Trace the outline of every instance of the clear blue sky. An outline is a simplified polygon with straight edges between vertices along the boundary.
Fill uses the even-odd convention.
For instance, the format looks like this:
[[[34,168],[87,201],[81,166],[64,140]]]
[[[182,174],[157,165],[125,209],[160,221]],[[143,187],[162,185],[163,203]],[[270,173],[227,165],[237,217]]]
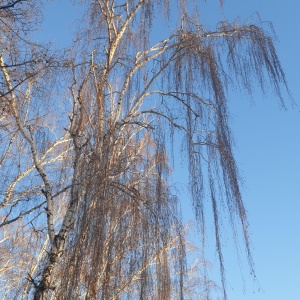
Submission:
[[[265,99],[260,95],[255,96],[255,105],[251,105],[246,101],[241,101],[237,98],[233,99],[232,108],[233,122],[237,145],[236,155],[246,181],[245,200],[249,212],[257,275],[263,291],[253,295],[251,281],[248,281],[247,293],[243,294],[236,278],[238,274],[229,280],[234,289],[229,292],[230,299],[235,300],[280,300],[284,299],[293,300],[300,300],[300,263],[299,259],[300,239],[300,220],[299,216],[300,206],[300,118],[299,109],[292,109],[288,104],[289,110],[285,111],[279,109],[276,101],[270,92]],[[225,1],[225,14],[231,16],[235,14],[245,17],[255,11],[259,12],[262,19],[272,21],[279,40],[277,44],[278,53],[286,73],[290,89],[296,103],[300,106],[299,74],[300,70],[300,38],[297,32],[300,27],[300,2],[296,0],[280,1],[276,0],[252,1],[229,1]],[[230,279],[230,269],[228,273]]]
[[[286,101],[288,108],[287,112],[279,108],[278,101],[271,92],[264,97],[258,93],[254,95],[254,103],[241,95],[231,94],[231,119],[237,147],[235,153],[245,182],[243,190],[245,203],[248,210],[251,228],[253,251],[257,277],[261,288],[261,292],[248,274],[246,262],[242,259],[242,276],[229,234],[228,240],[225,244],[225,264],[228,283],[228,295],[230,300],[300,300],[300,264],[299,260],[300,246],[300,118],[299,109],[292,109],[288,97]],[[233,20],[239,15],[242,21],[257,11],[263,20],[272,22],[278,37],[277,50],[286,74],[289,86],[295,101],[300,106],[299,74],[300,70],[300,37],[299,33],[300,23],[300,2],[296,0],[287,0],[283,1],[275,0],[226,0],[222,11],[218,6],[218,0],[210,0],[203,3],[204,10],[201,15],[206,24],[214,24],[219,20],[226,18]],[[69,1],[54,1],[47,14],[47,26],[51,27],[51,32],[45,32],[45,37],[51,33],[53,40],[59,43],[70,39],[70,33],[68,29],[76,11],[67,9],[63,12],[58,6],[65,5]],[[214,248],[210,247],[212,264],[218,261]],[[174,179],[180,181],[180,174],[175,172]],[[186,219],[193,217],[188,215]],[[186,212],[190,214],[188,208]]]
[[[300,248],[300,118],[299,109],[292,109],[287,98],[288,111],[281,110],[272,93],[268,93],[265,97],[258,93],[254,97],[254,104],[241,96],[233,95],[231,99],[231,111],[233,130],[236,140],[236,157],[245,180],[244,197],[249,214],[252,236],[252,242],[257,275],[262,291],[258,293],[257,288],[245,271],[244,275],[245,291],[243,285],[232,245],[228,242],[226,270],[228,281],[228,295],[230,300],[300,300],[300,262],[299,258]],[[300,70],[300,37],[298,33],[300,26],[300,2],[296,0],[254,0],[250,1],[234,0],[225,0],[223,15],[233,20],[238,14],[243,21],[257,10],[264,21],[272,21],[278,38],[277,48],[280,59],[285,70],[290,90],[296,103],[300,106],[299,74]],[[207,16],[212,13],[217,18],[216,10],[206,10]]]

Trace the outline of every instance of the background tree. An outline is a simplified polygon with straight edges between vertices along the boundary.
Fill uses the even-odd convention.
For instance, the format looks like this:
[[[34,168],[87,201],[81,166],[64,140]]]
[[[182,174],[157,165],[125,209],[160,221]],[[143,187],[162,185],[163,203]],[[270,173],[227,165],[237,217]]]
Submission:
[[[240,191],[239,177],[232,149],[232,139],[228,122],[226,90],[235,77],[240,87],[251,93],[255,78],[264,91],[267,78],[281,100],[280,86],[287,84],[272,42],[272,36],[259,25],[220,23],[215,30],[207,30],[199,23],[198,7],[184,1],[135,0],[121,1],[98,0],[94,2],[86,1],[82,4],[86,11],[74,45],[62,54],[53,52],[24,38],[19,33],[10,38],[9,51],[3,46],[1,58],[3,113],[0,126],[6,143],[2,146],[1,171],[3,175],[1,185],[2,227],[13,226],[22,219],[22,230],[41,233],[37,242],[39,251],[28,270],[27,282],[31,283],[30,290],[24,282],[23,298],[44,299],[184,299],[186,275],[185,241],[177,199],[169,183],[169,158],[174,138],[182,140],[182,149],[186,151],[193,205],[205,245],[205,198],[209,195],[213,214],[216,245],[219,256],[224,298],[226,294],[220,230],[220,210],[226,210],[235,235],[240,223],[251,271],[253,267],[248,234],[248,222]],[[165,17],[167,21],[171,15],[178,20],[175,30],[157,35],[158,18]],[[24,57],[21,64],[15,62],[19,52],[31,56],[29,64]],[[22,12],[32,13],[23,1],[16,2]],[[21,298],[19,289],[11,288],[11,294]],[[22,29],[21,34],[25,36],[27,32]]]

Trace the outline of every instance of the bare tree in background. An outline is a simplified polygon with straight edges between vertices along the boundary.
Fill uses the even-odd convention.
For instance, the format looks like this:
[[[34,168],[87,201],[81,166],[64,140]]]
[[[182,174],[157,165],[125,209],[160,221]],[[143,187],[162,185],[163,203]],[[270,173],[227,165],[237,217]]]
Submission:
[[[221,241],[220,209],[227,211],[235,236],[240,224],[249,261],[251,272],[253,268],[249,242],[247,217],[240,191],[239,177],[232,149],[232,139],[229,128],[226,89],[236,78],[236,84],[251,94],[256,79],[263,91],[270,83],[281,100],[281,86],[286,87],[285,77],[272,42],[272,35],[258,24],[239,25],[221,22],[214,31],[205,30],[197,17],[198,8],[187,1],[131,0],[83,1],[82,7],[87,9],[73,47],[63,53],[50,52],[49,47],[35,44],[28,36],[38,19],[31,18],[38,15],[39,7],[35,3],[27,1],[8,2],[0,7],[0,16],[3,28],[0,62],[1,72],[0,163],[1,185],[1,226],[6,234],[2,238],[14,242],[16,233],[22,236],[16,249],[25,249],[30,261],[25,264],[22,258],[8,260],[7,267],[17,270],[22,262],[21,277],[19,284],[8,282],[10,299],[163,299],[185,299],[191,297],[192,285],[187,286],[186,242],[177,199],[169,183],[171,153],[174,139],[181,140],[189,170],[192,201],[205,247],[205,195],[209,195],[214,221],[216,246],[219,258],[224,298],[227,299]],[[158,33],[160,27],[172,18],[179,20],[174,31]],[[9,273],[1,271],[1,282]]]

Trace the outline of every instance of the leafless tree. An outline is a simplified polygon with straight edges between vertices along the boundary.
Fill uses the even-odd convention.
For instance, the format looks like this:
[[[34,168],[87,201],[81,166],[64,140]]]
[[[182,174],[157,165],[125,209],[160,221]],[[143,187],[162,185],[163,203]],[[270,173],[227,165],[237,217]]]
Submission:
[[[23,288],[10,286],[10,297],[41,299],[185,299],[192,293],[191,286],[185,287],[188,270],[186,263],[186,244],[178,202],[169,180],[171,154],[175,138],[181,140],[189,170],[192,201],[205,246],[205,199],[209,198],[213,214],[216,246],[219,258],[224,298],[227,299],[221,241],[220,210],[226,210],[235,235],[240,223],[251,272],[253,267],[249,241],[247,217],[240,190],[239,175],[233,155],[226,90],[234,82],[250,94],[256,79],[263,91],[270,84],[282,101],[281,88],[287,84],[273,44],[271,28],[262,28],[260,24],[231,24],[221,21],[215,30],[208,30],[201,25],[197,16],[198,6],[185,1],[135,0],[99,0],[95,1],[82,1],[85,12],[74,44],[64,56],[29,40],[27,30],[13,31],[15,26],[25,21],[38,7],[26,1],[8,2],[0,7],[0,18],[9,25],[1,44],[0,66],[1,70],[1,157],[1,228],[13,228],[17,232],[23,229],[22,240],[32,233],[39,233],[34,241],[39,254],[32,253],[32,247],[27,251],[32,260],[22,284]],[[174,21],[175,15],[178,21],[172,32],[157,33],[157,18]],[[22,13],[19,21],[6,15],[18,6]]]

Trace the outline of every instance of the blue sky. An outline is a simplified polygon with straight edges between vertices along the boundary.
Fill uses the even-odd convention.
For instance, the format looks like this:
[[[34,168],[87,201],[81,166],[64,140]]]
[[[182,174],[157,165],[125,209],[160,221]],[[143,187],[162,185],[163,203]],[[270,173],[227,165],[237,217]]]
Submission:
[[[238,95],[231,95],[231,119],[237,147],[235,153],[245,182],[244,187],[244,200],[248,209],[251,228],[253,250],[257,276],[262,290],[258,294],[256,286],[245,271],[244,275],[246,290],[244,291],[242,282],[236,260],[232,248],[226,250],[229,261],[226,265],[228,281],[228,295],[231,300],[280,300],[284,299],[295,300],[300,299],[300,292],[299,288],[300,276],[299,250],[300,246],[300,220],[299,216],[300,204],[300,155],[300,116],[299,109],[293,109],[287,96],[287,112],[281,109],[275,96],[270,91],[265,97],[259,93],[254,94],[254,103]],[[224,6],[223,16],[232,19],[239,14],[241,21],[257,11],[262,19],[273,23],[279,41],[276,44],[279,56],[286,74],[289,86],[295,102],[300,106],[299,76],[300,64],[299,54],[300,46],[300,39],[297,33],[300,23],[299,18],[300,2],[295,0],[279,1],[275,0],[253,1],[226,0]]]
[[[287,110],[281,109],[278,101],[270,91],[264,96],[260,93],[255,93],[252,101],[238,93],[230,93],[231,121],[236,143],[235,151],[238,164],[245,182],[243,187],[244,199],[249,215],[254,258],[259,285],[248,275],[247,264],[242,256],[241,273],[230,236],[225,243],[225,263],[228,286],[228,295],[230,300],[300,300],[300,264],[299,260],[300,238],[300,220],[299,216],[300,208],[300,117],[299,108],[292,108],[290,100],[286,97]],[[261,19],[273,23],[278,39],[276,44],[279,56],[286,74],[290,90],[296,103],[300,106],[299,72],[300,68],[300,39],[298,31],[300,24],[299,14],[300,10],[300,2],[296,0],[254,0],[250,1],[234,0],[226,0],[223,9],[218,8],[218,0],[211,0],[203,3],[203,10],[200,16],[207,25],[212,25],[224,18],[232,20],[240,15],[241,22],[258,11]],[[45,31],[45,37],[51,35],[54,42],[61,44],[70,39],[71,20],[77,12],[76,8],[56,9],[69,1],[54,1],[46,14],[49,31]],[[211,245],[208,249],[212,265],[217,262],[217,256],[214,249]],[[193,218],[191,212],[188,208],[184,198],[183,207],[186,214],[185,219]],[[182,181],[180,170],[174,174],[174,181]]]

